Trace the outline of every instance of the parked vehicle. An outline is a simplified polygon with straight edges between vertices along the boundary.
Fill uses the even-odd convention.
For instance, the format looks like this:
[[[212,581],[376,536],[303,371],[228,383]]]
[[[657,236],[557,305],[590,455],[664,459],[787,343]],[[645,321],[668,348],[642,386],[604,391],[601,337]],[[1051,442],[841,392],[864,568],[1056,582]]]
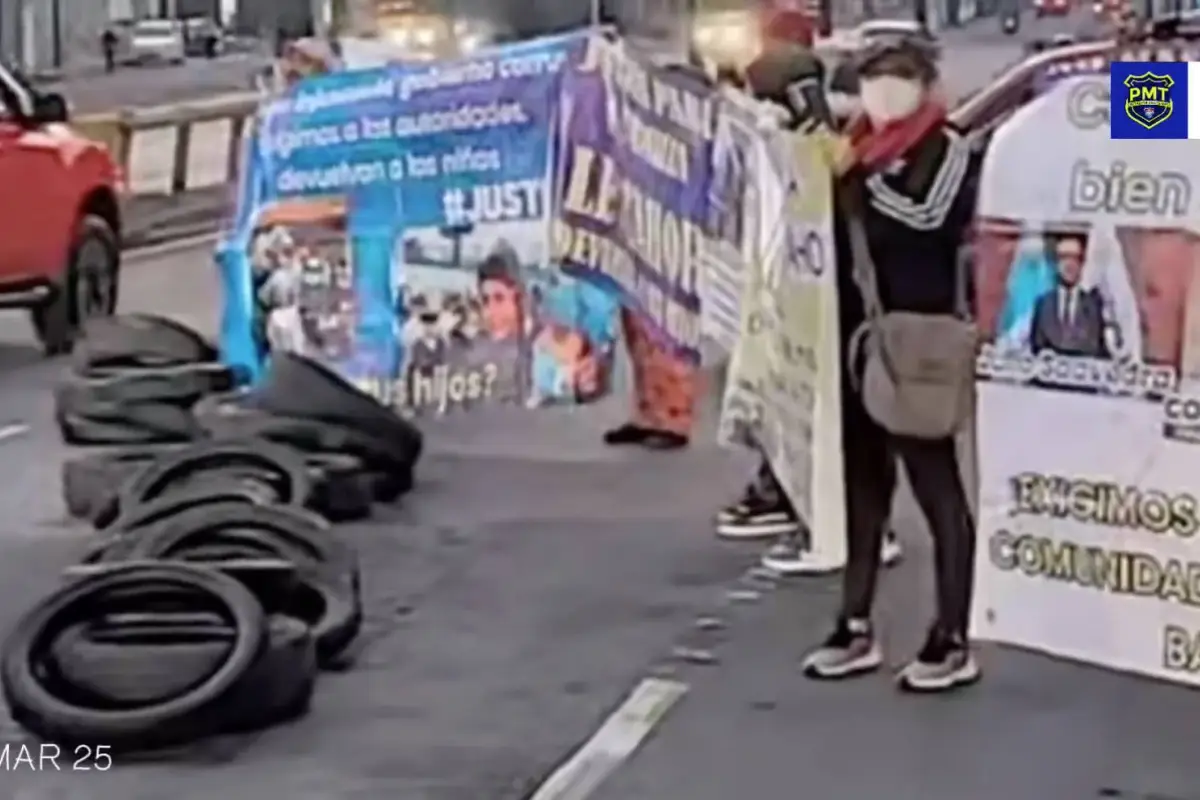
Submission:
[[[225,39],[224,32],[218,23],[210,18],[202,17],[184,19],[185,47],[185,53],[190,56],[210,58],[215,58],[224,51]]]
[[[1035,0],[1035,8],[1036,14],[1039,18],[1049,16],[1067,16],[1071,11],[1071,0]]]
[[[0,65],[0,308],[29,309],[36,332],[48,355],[70,351],[84,322],[93,317],[112,315],[116,306],[120,256],[121,217],[119,203],[120,171],[105,147],[74,132],[67,124],[69,107],[61,95],[40,92]]]
[[[157,19],[138,20],[133,27],[131,35],[131,53],[133,63],[140,64],[164,63],[183,64],[186,58],[185,31],[183,22],[179,20]]]

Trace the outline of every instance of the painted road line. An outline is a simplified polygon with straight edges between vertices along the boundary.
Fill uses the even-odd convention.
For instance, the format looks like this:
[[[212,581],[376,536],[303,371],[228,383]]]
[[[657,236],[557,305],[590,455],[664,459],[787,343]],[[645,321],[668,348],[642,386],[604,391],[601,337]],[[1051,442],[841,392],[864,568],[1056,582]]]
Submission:
[[[173,254],[177,252],[215,245],[219,239],[220,233],[212,232],[189,236],[158,243],[129,249],[123,252],[123,258],[127,261],[141,261],[150,260]]]
[[[31,429],[29,425],[16,423],[0,426],[0,442],[27,434]]]
[[[654,678],[648,678],[641,681],[618,708],[604,721],[591,737],[534,792],[529,800],[585,800],[632,755],[651,732],[688,690],[688,684],[677,681]]]

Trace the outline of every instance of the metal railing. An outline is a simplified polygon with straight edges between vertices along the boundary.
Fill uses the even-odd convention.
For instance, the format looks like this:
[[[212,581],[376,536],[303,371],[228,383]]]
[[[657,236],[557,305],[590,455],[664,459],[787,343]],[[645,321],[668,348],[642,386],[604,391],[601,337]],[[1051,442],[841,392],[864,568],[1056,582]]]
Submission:
[[[260,93],[248,91],[163,106],[124,109],[114,112],[80,116],[71,125],[85,135],[106,145],[124,171],[130,194],[157,194],[176,195],[186,191],[227,184],[237,178],[240,145],[247,123],[261,99]]]

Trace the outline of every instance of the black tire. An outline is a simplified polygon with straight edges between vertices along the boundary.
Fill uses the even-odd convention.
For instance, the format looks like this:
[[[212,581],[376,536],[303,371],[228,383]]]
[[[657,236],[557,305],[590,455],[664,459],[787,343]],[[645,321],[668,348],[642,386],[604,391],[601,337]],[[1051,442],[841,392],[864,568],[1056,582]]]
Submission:
[[[84,327],[82,340],[73,360],[76,370],[82,372],[98,367],[155,367],[214,362],[219,361],[219,352],[215,345],[195,331],[172,319],[152,314],[130,314],[101,319],[90,320]]]
[[[106,708],[127,709],[160,702],[192,690],[224,662],[237,633],[217,615],[173,612],[140,614],[138,618],[123,622],[101,619],[78,623],[64,630],[49,647],[51,667],[73,701]]]
[[[98,516],[103,516],[103,509],[109,504],[115,503],[121,486],[140,470],[153,460],[170,451],[170,446],[120,448],[66,459],[61,466],[61,486],[64,505],[71,516],[82,519],[93,520]]]
[[[104,743],[116,752],[134,749],[155,749],[193,741],[221,731],[227,721],[227,701],[259,658],[267,642],[265,614],[255,597],[237,580],[197,564],[128,564],[78,581],[56,591],[24,615],[4,643],[0,674],[4,694],[15,722],[41,738],[66,745]],[[140,608],[158,592],[189,592],[199,609],[210,608],[225,617],[236,635],[221,665],[193,689],[162,702],[124,710],[73,704],[54,691],[44,672],[50,645],[59,632],[106,612],[105,597],[122,592],[129,593],[124,602]]]
[[[287,416],[315,419],[352,428],[381,441],[384,447],[412,466],[416,463],[423,451],[423,436],[414,425],[343,379],[331,370],[311,359],[287,352],[273,356],[270,368],[261,386],[255,390],[255,404],[260,409]]]
[[[56,410],[55,418],[61,437],[66,444],[82,446],[112,446],[166,444],[179,444],[199,440],[203,434],[189,410],[164,404],[144,403],[124,406],[91,406],[88,415],[73,411]]]
[[[414,483],[414,465],[410,451],[389,450],[383,443],[356,429],[315,419],[293,417],[275,414],[256,408],[254,393],[241,392],[225,395],[214,395],[200,401],[195,408],[197,424],[208,434],[217,438],[260,438],[286,445],[307,454],[341,453],[355,457],[363,463],[364,470],[370,474],[374,499],[381,502],[392,502],[410,490]]]
[[[318,652],[314,633],[305,622],[285,615],[273,615],[268,618],[268,644],[261,656],[227,700],[229,712],[222,732],[233,733],[255,731],[296,719],[306,714],[310,707],[318,672]]]
[[[183,560],[198,548],[218,542],[246,545],[245,557],[260,557],[267,555],[294,563],[298,568],[319,574],[323,578],[356,589],[358,581],[358,564],[354,551],[334,536],[330,524],[318,515],[300,508],[239,502],[225,502],[184,510],[153,525],[140,529],[136,535],[119,537],[121,543],[107,550],[102,561]]]
[[[106,707],[130,709],[162,701],[190,690],[219,667],[228,654],[237,633],[215,615],[151,614],[130,622],[97,626],[82,623],[68,630],[53,644],[52,656],[57,675],[83,700]],[[268,616],[266,647],[224,701],[225,711],[220,733],[253,731],[292,719],[307,711],[315,685],[317,662],[315,642],[308,626],[301,621],[281,615]]]
[[[110,317],[115,311],[119,286],[120,250],[117,235],[102,217],[86,214],[79,221],[61,281],[56,285],[49,300],[31,310],[31,322],[46,355],[53,356],[70,353],[79,339],[82,326],[92,319]],[[94,282],[97,292],[85,294]]]
[[[374,494],[374,485],[370,475],[365,471],[361,460],[353,456],[341,454],[317,453],[304,456],[315,488],[306,506],[332,522],[342,522],[364,519],[370,516]]]
[[[235,558],[279,558],[298,565],[301,584],[294,604],[283,611],[304,621],[312,627],[321,664],[331,664],[359,633],[362,620],[360,569],[354,552],[332,536],[329,524],[312,513],[290,507],[260,506],[234,503],[190,509],[132,535],[117,538],[99,555],[102,561],[194,560],[213,561]]]
[[[103,520],[94,521],[94,526],[99,530],[105,530],[117,535],[127,535],[134,531],[151,526],[194,508],[229,503],[270,503],[274,498],[265,496],[262,486],[248,482],[221,477],[194,485],[186,485],[166,492],[143,503],[121,506],[118,514],[107,524],[101,524]]]
[[[65,376],[56,388],[56,403],[62,407],[69,408],[96,402],[122,404],[147,402],[172,404],[189,408],[206,395],[227,391],[234,385],[234,372],[224,364],[204,363],[161,367],[134,367],[130,368],[100,367],[91,369],[85,374],[72,373]]]
[[[265,440],[244,439],[238,440],[199,442],[194,446],[155,461],[123,487],[119,503],[122,513],[129,508],[149,502],[181,486],[217,476],[223,479],[234,478],[258,483],[274,492],[274,502],[301,505],[308,502],[312,489],[307,468],[301,455],[294,450]]]

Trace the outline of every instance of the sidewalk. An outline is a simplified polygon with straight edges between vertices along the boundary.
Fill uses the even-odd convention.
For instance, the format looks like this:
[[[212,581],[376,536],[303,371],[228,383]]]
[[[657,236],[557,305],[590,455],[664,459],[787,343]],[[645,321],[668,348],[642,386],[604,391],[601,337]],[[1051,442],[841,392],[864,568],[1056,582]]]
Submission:
[[[690,683],[692,689],[663,722],[653,738],[589,800],[736,800],[740,798],[791,798],[795,800],[1082,800],[1103,797],[1131,800],[1197,800],[1200,796],[1200,759],[1196,759],[1195,726],[1200,714],[1200,693],[995,646],[981,648],[985,681],[952,697],[917,697],[898,694],[886,673],[839,685],[815,683],[802,678],[797,664],[803,651],[826,633],[837,599],[837,579],[786,581],[757,604],[726,608],[722,613],[730,625],[721,642],[708,635],[721,662],[711,667],[688,666],[675,676]],[[919,647],[930,604],[929,548],[906,512],[902,533],[910,544],[908,561],[885,578],[878,606],[889,664],[899,666]]]

